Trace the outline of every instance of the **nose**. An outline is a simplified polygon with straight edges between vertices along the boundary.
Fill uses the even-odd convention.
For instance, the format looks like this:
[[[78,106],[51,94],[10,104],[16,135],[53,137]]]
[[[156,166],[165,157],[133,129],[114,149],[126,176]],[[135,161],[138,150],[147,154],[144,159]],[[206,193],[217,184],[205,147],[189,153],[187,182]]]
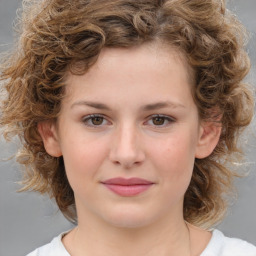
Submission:
[[[111,148],[109,157],[112,162],[117,165],[119,165],[126,169],[132,168],[133,166],[137,166],[141,164],[144,160],[145,158],[145,154],[144,152],[142,143],[141,143],[139,131],[134,127],[126,125],[125,127],[125,125],[117,129],[117,130],[111,143]]]

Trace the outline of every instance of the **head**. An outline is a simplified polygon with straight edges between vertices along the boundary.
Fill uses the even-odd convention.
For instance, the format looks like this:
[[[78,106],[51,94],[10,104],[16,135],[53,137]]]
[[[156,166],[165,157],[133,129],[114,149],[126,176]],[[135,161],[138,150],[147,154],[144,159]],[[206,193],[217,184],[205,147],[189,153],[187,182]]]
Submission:
[[[210,127],[210,131],[217,131],[216,143],[207,154],[195,154],[189,184],[184,196],[183,213],[186,220],[197,225],[211,226],[221,218],[225,209],[224,195],[231,189],[231,183],[235,173],[227,167],[232,155],[240,152],[237,143],[238,136],[243,128],[249,124],[252,116],[252,97],[247,85],[241,82],[249,69],[248,58],[243,48],[243,28],[231,13],[226,12],[223,1],[203,1],[199,0],[191,1],[143,1],[116,0],[106,1],[69,1],[48,0],[24,5],[22,24],[22,31],[16,50],[3,68],[1,77],[8,95],[2,106],[2,125],[7,125],[5,134],[19,135],[24,147],[16,159],[26,166],[25,189],[32,189],[44,193],[48,192],[56,201],[60,209],[68,218],[75,220],[76,216],[74,201],[74,193],[68,181],[62,154],[52,154],[46,149],[42,134],[42,124],[49,124],[49,127],[58,127],[63,107],[70,93],[70,77],[82,77],[92,72],[104,53],[112,50],[121,51],[134,51],[134,49],[146,49],[149,45],[165,49],[163,53],[170,51],[170,59],[173,59],[173,51],[185,70],[193,103],[196,107],[199,126]],[[151,50],[147,54],[154,54]]]

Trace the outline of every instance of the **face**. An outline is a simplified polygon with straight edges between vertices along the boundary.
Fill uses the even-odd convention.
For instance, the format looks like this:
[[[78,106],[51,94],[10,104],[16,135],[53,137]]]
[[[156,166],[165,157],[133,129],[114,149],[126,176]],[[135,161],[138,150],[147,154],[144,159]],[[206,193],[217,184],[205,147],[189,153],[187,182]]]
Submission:
[[[62,107],[57,125],[53,127],[53,138],[44,140],[46,149],[51,155],[58,156],[63,155],[67,176],[74,193],[78,212],[78,219],[96,219],[117,227],[138,227],[148,225],[161,219],[170,218],[182,218],[184,195],[191,179],[195,157],[201,154],[204,129],[200,124],[197,109],[191,94],[191,85],[186,63],[176,50],[151,44],[129,49],[104,49],[101,53],[97,62],[87,73],[81,76],[68,75],[66,91],[66,96],[62,103]]]

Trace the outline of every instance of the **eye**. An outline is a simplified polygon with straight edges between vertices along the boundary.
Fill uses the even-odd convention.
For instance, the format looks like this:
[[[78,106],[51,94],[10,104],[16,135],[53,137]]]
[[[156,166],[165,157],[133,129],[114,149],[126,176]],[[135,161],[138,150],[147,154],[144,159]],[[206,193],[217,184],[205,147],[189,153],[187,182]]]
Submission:
[[[97,114],[92,114],[94,115],[89,115],[84,117],[83,120],[82,120],[85,125],[93,127],[96,126],[100,126],[107,125],[109,123],[104,117],[104,116]]]
[[[163,115],[154,115],[150,117],[147,122],[148,122],[148,124],[155,126],[164,127],[169,125],[169,124],[174,122],[175,120],[175,119],[169,116]]]

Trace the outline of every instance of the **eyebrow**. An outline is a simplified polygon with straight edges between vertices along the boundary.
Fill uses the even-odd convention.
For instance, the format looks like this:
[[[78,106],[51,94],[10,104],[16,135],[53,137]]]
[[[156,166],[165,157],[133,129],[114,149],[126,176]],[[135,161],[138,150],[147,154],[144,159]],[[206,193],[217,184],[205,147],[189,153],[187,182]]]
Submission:
[[[105,110],[112,110],[106,105],[101,103],[86,101],[78,101],[71,105],[71,109],[72,108],[76,106],[83,106],[83,105],[91,107],[96,109]]]
[[[164,102],[159,102],[145,105],[140,108],[143,111],[147,111],[156,110],[169,107],[174,108],[179,108],[177,107],[184,108],[186,107],[180,103],[173,102],[169,101],[162,101]],[[72,108],[76,106],[88,106],[97,109],[102,110],[106,110],[110,111],[112,109],[106,105],[102,103],[87,101],[79,101],[72,104],[71,107]]]
[[[145,111],[155,110],[163,108],[171,107],[172,108],[176,108],[180,107],[181,108],[185,108],[185,106],[180,103],[173,102],[169,101],[162,101],[164,102],[159,102],[151,104],[147,104],[147,105],[141,107],[142,110]]]

